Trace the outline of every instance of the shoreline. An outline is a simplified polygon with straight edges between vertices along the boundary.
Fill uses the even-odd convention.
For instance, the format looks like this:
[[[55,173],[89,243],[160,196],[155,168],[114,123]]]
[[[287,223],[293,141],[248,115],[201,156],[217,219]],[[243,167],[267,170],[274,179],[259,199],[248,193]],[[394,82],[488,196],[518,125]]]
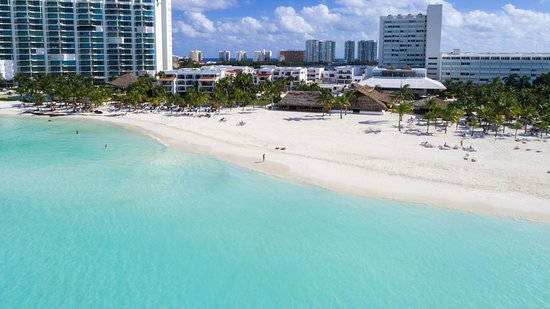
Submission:
[[[517,144],[513,141],[505,140],[492,142],[492,137],[488,136],[482,140],[467,140],[480,150],[475,155],[482,163],[464,162],[461,150],[457,160],[458,150],[424,149],[418,145],[423,139],[434,143],[443,138],[453,144],[462,139],[438,132],[433,136],[420,136],[398,133],[394,122],[396,115],[373,116],[369,115],[347,115],[341,121],[337,115],[321,119],[318,114],[249,109],[244,112],[235,108],[209,118],[198,118],[148,113],[129,113],[125,116],[111,117],[105,115],[84,115],[68,116],[113,124],[147,136],[168,147],[181,151],[207,155],[245,168],[281,179],[314,186],[324,189],[363,197],[392,200],[465,211],[478,214],[550,223],[550,190],[543,183],[550,181],[550,176],[545,169],[550,170],[550,147],[549,143],[531,141],[541,149],[540,153],[512,152],[510,156],[499,158],[483,152],[490,152],[489,146],[493,146],[497,152],[511,152],[503,148]],[[381,135],[366,134],[355,129],[371,127],[381,129]],[[0,114],[18,115],[22,110],[14,108],[1,108]],[[245,121],[247,125],[240,127],[235,125],[238,119]],[[512,159],[514,154],[522,157],[519,163]],[[218,122],[221,117],[228,118],[230,123]],[[357,132],[357,136],[345,135],[353,129]],[[545,174],[532,177],[537,169]],[[274,150],[278,146],[285,146],[286,150]],[[267,155],[266,162],[261,162],[263,153]],[[534,163],[531,158],[538,155],[538,160]],[[512,167],[505,167],[507,161]],[[493,160],[500,162],[484,163]],[[522,186],[518,191],[516,185]]]

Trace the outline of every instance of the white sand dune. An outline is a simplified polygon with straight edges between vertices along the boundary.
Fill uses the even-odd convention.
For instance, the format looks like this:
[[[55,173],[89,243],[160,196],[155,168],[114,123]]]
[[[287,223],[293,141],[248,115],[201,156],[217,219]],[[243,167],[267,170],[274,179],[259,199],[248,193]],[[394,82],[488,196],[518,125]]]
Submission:
[[[398,115],[389,114],[381,116],[349,114],[340,120],[338,113],[323,118],[321,114],[275,111],[248,108],[244,113],[241,109],[226,110],[210,119],[165,114],[131,113],[121,117],[89,116],[78,116],[117,124],[152,136],[171,147],[185,151],[209,155],[263,173],[332,190],[364,196],[400,200],[512,218],[550,222],[550,142],[541,141],[534,137],[520,137],[524,142],[516,142],[513,137],[495,139],[493,135],[482,138],[467,138],[463,140],[464,146],[473,146],[478,152],[421,147],[420,143],[426,141],[436,146],[446,143],[451,146],[459,145],[462,139],[452,126],[446,134],[430,129],[434,136],[417,135],[426,130],[425,123],[403,124],[405,133],[399,133],[396,127]],[[0,113],[18,113],[4,102]],[[244,126],[236,125],[241,121],[246,122]],[[266,162],[261,162],[265,152]],[[283,146],[287,150],[275,150]],[[218,121],[224,116],[225,122]]]

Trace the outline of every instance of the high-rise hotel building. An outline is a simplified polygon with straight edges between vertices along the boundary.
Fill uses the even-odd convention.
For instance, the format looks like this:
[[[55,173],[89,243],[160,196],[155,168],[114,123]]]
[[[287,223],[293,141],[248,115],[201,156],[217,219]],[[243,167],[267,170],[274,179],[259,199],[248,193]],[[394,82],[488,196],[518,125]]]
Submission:
[[[14,71],[31,75],[38,73],[50,73],[54,74],[73,73],[86,75],[98,80],[107,80],[111,77],[126,73],[132,73],[139,75],[146,73],[153,74],[158,71],[172,69],[171,0],[0,0],[0,60],[13,61]]]
[[[439,79],[439,61],[441,42],[442,12],[442,4],[428,5],[427,14],[410,15],[384,16],[380,18],[379,59],[379,66],[386,68],[392,67],[398,69],[406,67],[419,68],[426,68],[428,72],[428,77],[434,79]]]

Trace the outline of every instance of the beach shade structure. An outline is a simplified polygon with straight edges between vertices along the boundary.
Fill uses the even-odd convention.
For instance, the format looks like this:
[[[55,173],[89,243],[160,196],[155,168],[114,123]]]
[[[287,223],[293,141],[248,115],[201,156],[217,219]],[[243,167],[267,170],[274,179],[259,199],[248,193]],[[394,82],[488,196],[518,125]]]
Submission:
[[[442,108],[446,108],[448,106],[449,102],[438,98],[436,97],[427,97],[422,99],[414,101],[412,103],[414,110],[415,113],[420,114],[424,114],[428,111],[425,105],[426,100],[430,99],[428,98],[433,98],[437,104],[438,105]]]
[[[276,109],[285,110],[296,111],[319,112],[323,112],[323,105],[317,101],[321,94],[319,91],[289,91],[279,102],[275,103]]]
[[[358,85],[359,84],[353,84],[351,88],[354,94],[350,101],[351,109],[354,113],[367,112],[380,112],[388,110],[391,103],[391,98],[389,95],[382,93],[371,87]]]
[[[127,73],[116,78],[110,82],[108,83],[112,86],[116,88],[122,89],[126,89],[131,85],[138,81],[138,78],[132,73]]]

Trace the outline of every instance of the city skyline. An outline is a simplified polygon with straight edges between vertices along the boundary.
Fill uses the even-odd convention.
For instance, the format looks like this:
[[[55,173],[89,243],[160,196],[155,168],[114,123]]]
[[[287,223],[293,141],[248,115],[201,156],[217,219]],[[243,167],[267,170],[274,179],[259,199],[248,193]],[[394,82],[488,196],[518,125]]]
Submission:
[[[216,58],[219,50],[242,50],[251,51],[266,48],[276,52],[280,50],[304,50],[306,39],[331,40],[336,41],[336,58],[344,58],[344,41],[374,40],[378,42],[378,27],[379,17],[391,14],[416,14],[425,12],[426,6],[433,3],[443,3],[443,22],[441,51],[451,51],[455,48],[475,52],[550,52],[550,29],[544,26],[550,23],[550,0],[504,1],[496,0],[473,3],[465,1],[417,0],[402,1],[388,5],[385,1],[371,0],[360,0],[300,1],[300,5],[294,2],[283,0],[269,2],[257,1],[216,0],[207,2],[200,0],[173,0],[174,51],[176,55],[184,56],[192,49],[201,49],[206,58]],[[514,31],[502,31],[508,28]]]

